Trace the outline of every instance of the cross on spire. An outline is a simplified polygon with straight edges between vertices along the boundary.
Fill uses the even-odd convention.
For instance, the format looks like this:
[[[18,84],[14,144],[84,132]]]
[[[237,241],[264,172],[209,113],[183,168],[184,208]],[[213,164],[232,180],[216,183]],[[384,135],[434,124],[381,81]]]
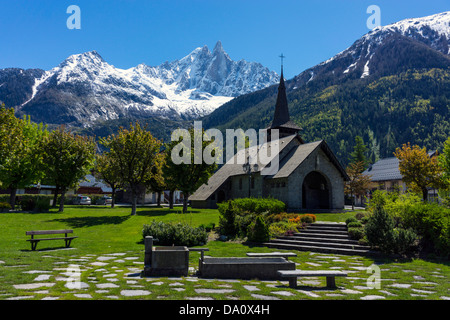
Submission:
[[[283,60],[285,57],[283,54],[283,53],[279,56],[281,59],[281,67],[283,70]]]

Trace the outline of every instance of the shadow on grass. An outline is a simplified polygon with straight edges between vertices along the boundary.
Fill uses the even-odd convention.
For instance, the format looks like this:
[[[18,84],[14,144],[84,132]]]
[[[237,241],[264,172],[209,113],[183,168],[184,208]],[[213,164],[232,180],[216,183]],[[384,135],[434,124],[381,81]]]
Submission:
[[[129,219],[132,216],[128,215],[126,216],[107,216],[91,217],[93,216],[85,217],[78,217],[59,219],[52,220],[52,222],[55,221],[64,223],[73,228],[80,228],[101,225],[114,224],[112,225],[120,224]]]
[[[169,214],[178,214],[181,216],[179,217],[185,216],[189,216],[190,214],[194,214],[201,213],[201,211],[199,210],[191,210],[186,213],[182,213],[182,210],[172,209],[171,209],[160,207],[161,208],[157,208],[148,210],[137,210],[137,215],[142,216],[150,216],[148,217],[155,216],[163,216]]]

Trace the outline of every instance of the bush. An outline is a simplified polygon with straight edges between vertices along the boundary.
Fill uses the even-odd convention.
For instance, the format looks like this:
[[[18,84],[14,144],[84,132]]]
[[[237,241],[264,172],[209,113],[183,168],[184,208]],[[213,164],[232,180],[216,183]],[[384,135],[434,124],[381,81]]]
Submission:
[[[50,207],[50,198],[48,197],[39,197],[36,201],[36,203],[34,209],[35,211],[40,212],[45,212],[49,211]]]
[[[270,240],[270,233],[269,228],[262,217],[259,215],[256,219],[256,221],[251,223],[248,229],[248,239],[249,241],[258,242],[265,242]]]
[[[354,217],[351,217],[347,218],[345,222],[348,227],[348,223],[349,224],[353,222],[358,222],[358,220]]]
[[[233,237],[237,235],[238,229],[236,223],[236,210],[232,201],[228,201],[225,205],[219,205],[219,214],[220,212],[219,221],[219,233],[226,236]]]
[[[378,247],[384,252],[388,252],[392,251],[394,245],[395,237],[393,230],[394,228],[394,220],[390,217],[386,211],[382,206],[378,206],[375,210],[373,214],[365,226],[365,233],[367,237],[368,243],[373,247]]]
[[[349,237],[354,240],[359,240],[363,238],[365,236],[364,229],[360,227],[349,227],[348,230]]]
[[[350,229],[351,228],[358,228],[362,227],[362,224],[361,223],[357,221],[358,222],[350,222],[348,225],[347,223],[347,227]]]
[[[151,225],[143,225],[143,237],[152,236],[159,240],[156,244],[163,246],[189,246],[187,247],[202,245],[206,244],[208,235],[204,227],[200,227],[194,228],[187,224],[179,223],[174,224],[172,223],[166,223],[159,221],[152,221]]]
[[[12,209],[11,206],[8,202],[0,202],[0,212],[4,212],[8,211]]]
[[[275,214],[283,212],[286,210],[286,205],[282,201],[272,198],[239,198],[228,201],[232,202],[237,212],[248,212],[260,214],[265,213],[271,214]],[[225,210],[227,203],[218,204],[219,212],[221,209]]]
[[[365,213],[361,212],[359,212],[355,214],[355,218],[360,221],[365,217]]]
[[[407,230],[401,228],[397,228],[396,230],[395,228],[395,239],[396,237],[395,243],[396,241],[395,251],[398,253],[407,253],[414,243],[417,238],[417,234],[413,231],[411,229],[407,229]]]
[[[300,216],[300,221],[304,223],[312,223],[316,222],[316,216],[312,214],[305,214]]]
[[[211,223],[207,224],[202,224],[198,227],[201,227],[205,229],[207,233],[208,232],[211,232],[215,227],[215,223]]]
[[[437,204],[431,203],[417,203],[417,204],[409,206],[402,211],[400,215],[403,224],[406,228],[410,228],[425,238],[425,240],[431,242],[434,246],[438,253],[445,256],[450,254],[450,210]]]

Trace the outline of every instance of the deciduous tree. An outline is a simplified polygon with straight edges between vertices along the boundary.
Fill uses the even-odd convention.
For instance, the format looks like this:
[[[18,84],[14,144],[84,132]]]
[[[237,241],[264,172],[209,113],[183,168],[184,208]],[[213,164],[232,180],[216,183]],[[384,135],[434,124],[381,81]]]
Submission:
[[[152,172],[152,168],[156,163],[161,146],[161,142],[153,137],[151,133],[145,130],[137,122],[135,125],[131,125],[130,129],[120,128],[118,132],[100,140],[101,144],[109,149],[108,154],[118,165],[118,172],[122,185],[130,190],[132,195],[132,215],[136,215],[138,188],[144,186],[151,176]]]
[[[352,210],[354,210],[354,196],[362,196],[370,189],[371,177],[370,175],[363,174],[364,168],[364,162],[362,161],[352,163],[348,166],[346,170],[349,177],[350,181],[346,182],[345,187],[345,193],[351,196],[352,202]]]
[[[437,157],[430,157],[427,152],[426,148],[421,148],[416,145],[412,146],[408,143],[402,146],[402,148],[397,148],[394,154],[399,160],[399,169],[405,183],[414,190],[421,191],[424,201],[428,201],[428,188],[439,188],[442,184],[442,169],[439,165]]]
[[[76,135],[66,130],[63,125],[56,130],[51,132],[45,140],[43,144],[43,160],[45,167],[46,180],[51,182],[61,189],[61,196],[59,210],[60,212],[64,211],[64,204],[66,191],[72,187],[76,187],[94,165],[96,146],[95,140],[91,137]]]

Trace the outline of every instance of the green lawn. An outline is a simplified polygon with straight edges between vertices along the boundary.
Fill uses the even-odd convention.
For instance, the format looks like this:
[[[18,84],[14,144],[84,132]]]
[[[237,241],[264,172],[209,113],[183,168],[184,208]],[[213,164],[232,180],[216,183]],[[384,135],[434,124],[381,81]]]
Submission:
[[[143,268],[144,248],[142,240],[142,226],[154,219],[163,221],[186,222],[194,226],[212,223],[218,224],[219,215],[217,210],[191,210],[186,214],[182,214],[179,208],[175,209],[140,207],[134,217],[130,215],[131,208],[126,207],[115,208],[66,206],[64,213],[57,213],[55,209],[48,213],[0,213],[0,300],[12,298],[43,299],[48,298],[77,300],[82,299],[157,299],[182,300],[201,296],[216,299],[259,299],[263,296],[284,299],[360,299],[373,296],[388,299],[445,299],[450,296],[449,289],[450,267],[448,261],[402,260],[301,252],[293,259],[299,269],[341,269],[349,271],[349,277],[336,279],[339,289],[331,290],[325,288],[325,279],[301,279],[298,290],[289,288],[286,283],[277,281],[267,282],[257,280],[230,282],[219,280],[204,280],[195,278],[142,278],[135,276]],[[45,241],[38,244],[37,251],[32,251],[25,232],[31,230],[66,229],[74,229],[75,239],[70,250],[62,249],[64,241]],[[279,250],[251,246],[237,242],[211,241],[204,246],[211,250],[206,254],[213,256],[245,256],[246,252],[270,252]],[[69,290],[65,285],[66,270],[74,264],[81,268],[81,280],[89,287],[79,290]],[[368,289],[366,283],[368,278],[367,267],[375,265],[381,269],[382,289]],[[343,221],[356,212],[346,212],[341,214],[317,214],[318,221]],[[198,268],[198,253],[191,253],[189,266]],[[41,283],[45,287],[32,289],[21,289],[20,285]],[[143,289],[145,296],[126,296],[122,290],[134,292]],[[218,289],[224,289],[226,293],[214,293]],[[108,286],[103,290],[102,285]]]

